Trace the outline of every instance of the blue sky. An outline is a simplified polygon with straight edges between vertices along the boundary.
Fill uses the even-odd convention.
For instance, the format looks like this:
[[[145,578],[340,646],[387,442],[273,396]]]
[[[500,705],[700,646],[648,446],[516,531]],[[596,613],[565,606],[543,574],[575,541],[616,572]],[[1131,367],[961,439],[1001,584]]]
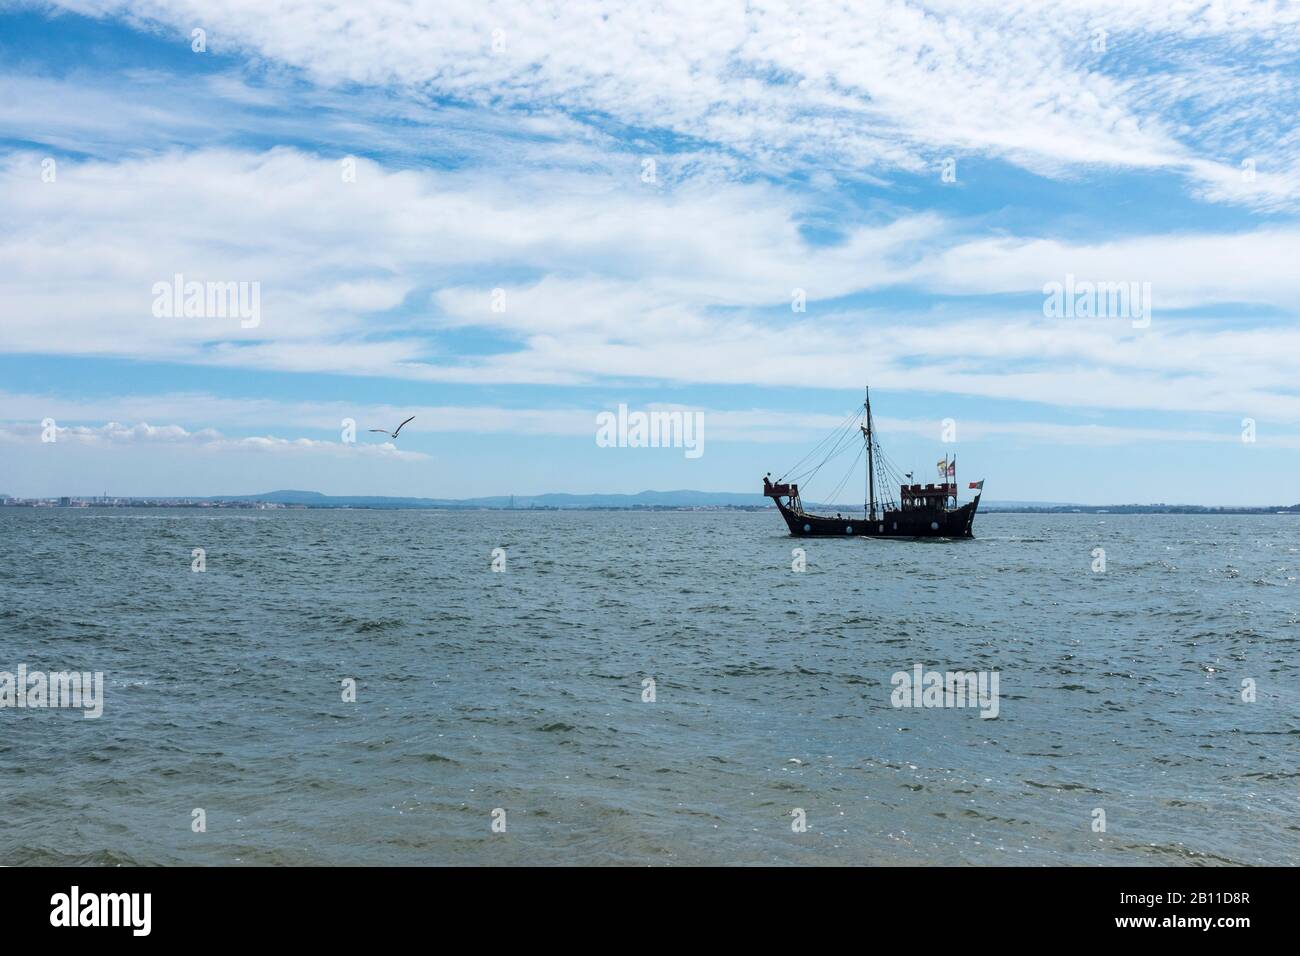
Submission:
[[[634,13],[625,4],[210,2],[0,3],[0,244],[0,494],[245,494],[290,486],[331,493],[454,496],[688,488],[745,492],[794,463],[857,403],[868,382],[887,452],[906,471],[956,453],[962,482],[984,478],[989,499],[1264,504],[1300,502],[1300,129],[1300,3],[1017,2],[665,3]],[[705,451],[596,447],[595,417],[618,406],[703,412]],[[190,281],[258,284],[259,318],[155,315],[153,287],[180,274]],[[1067,278],[1150,289],[1149,320],[1048,316],[1044,288]],[[417,415],[395,444],[367,431]],[[357,443],[341,442],[342,419],[357,421]],[[43,419],[55,420],[58,441],[41,442]],[[943,419],[956,422],[956,442],[942,442]]]

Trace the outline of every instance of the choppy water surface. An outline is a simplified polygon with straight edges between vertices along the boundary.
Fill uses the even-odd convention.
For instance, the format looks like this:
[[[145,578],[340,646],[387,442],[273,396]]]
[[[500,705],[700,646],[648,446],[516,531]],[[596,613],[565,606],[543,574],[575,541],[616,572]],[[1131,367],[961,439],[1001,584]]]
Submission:
[[[1284,516],[979,516],[973,542],[793,541],[775,514],[116,510],[1,510],[0,525],[0,669],[103,670],[108,696],[101,720],[66,711],[0,710],[0,864],[85,863],[1156,864],[1295,863],[1300,857],[1300,600],[1300,519]],[[918,663],[934,669],[1000,671],[1000,717],[984,721],[974,709],[894,709],[889,677]],[[807,549],[807,572],[791,572],[792,547]],[[207,833],[191,832],[192,809],[207,811]],[[506,809],[507,833],[491,832],[493,809]],[[342,701],[342,679],[357,680],[358,702]],[[205,548],[207,571],[191,572],[191,550]],[[808,832],[792,832],[792,809],[806,810]],[[505,548],[506,572],[490,571],[492,549]],[[1107,572],[1092,573],[1095,547],[1106,549]],[[656,680],[656,702],[642,702],[644,678]],[[1241,700],[1244,678],[1256,681],[1257,701]],[[1093,833],[1094,808],[1105,809],[1106,833]]]

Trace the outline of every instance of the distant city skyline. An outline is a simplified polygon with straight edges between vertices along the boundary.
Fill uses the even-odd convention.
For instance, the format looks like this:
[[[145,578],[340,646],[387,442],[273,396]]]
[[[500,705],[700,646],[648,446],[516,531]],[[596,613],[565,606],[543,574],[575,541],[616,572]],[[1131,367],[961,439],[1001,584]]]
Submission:
[[[0,284],[0,493],[29,497],[246,495],[293,487],[333,494],[444,498],[683,489],[757,494],[763,473],[781,474],[854,410],[869,383],[884,447],[898,467],[926,479],[940,456],[957,456],[959,484],[983,478],[988,500],[1271,506],[1300,500],[1300,139],[1300,5],[1242,1],[1189,11],[1154,2],[870,2],[853,9],[703,2],[639,9],[560,7],[541,18],[525,4],[439,3],[437,17],[338,20],[308,1],[285,12],[238,0],[207,4],[86,0],[9,6],[0,14],[0,185],[7,212]],[[700,423],[700,454],[600,441],[599,422],[622,406]],[[851,453],[805,492],[814,501],[851,476]],[[367,432],[416,416],[395,441]]]

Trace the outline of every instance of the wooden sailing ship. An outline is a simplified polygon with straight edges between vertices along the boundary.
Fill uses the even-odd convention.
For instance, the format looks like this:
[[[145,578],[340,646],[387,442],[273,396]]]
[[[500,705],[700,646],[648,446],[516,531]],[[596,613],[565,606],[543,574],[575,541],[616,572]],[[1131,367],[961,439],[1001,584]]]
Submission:
[[[797,481],[788,480],[790,472],[773,483],[770,474],[764,477],[764,494],[772,498],[794,536],[849,536],[927,538],[973,538],[973,522],[982,492],[983,481],[971,482],[969,487],[976,491],[974,499],[963,504],[958,501],[955,459],[939,462],[942,482],[923,484],[912,481],[913,474],[899,475],[880,449],[873,420],[868,388],[860,420],[856,413],[847,424],[848,433],[843,425],[817,447],[829,448],[822,461],[800,474],[809,477],[843,449],[847,436],[860,431],[864,443],[866,462],[866,497],[862,515],[819,515],[804,510]],[[900,490],[896,500],[889,491],[896,486]],[[792,468],[791,473],[808,461],[808,456]],[[877,484],[882,490],[882,497],[877,498]]]

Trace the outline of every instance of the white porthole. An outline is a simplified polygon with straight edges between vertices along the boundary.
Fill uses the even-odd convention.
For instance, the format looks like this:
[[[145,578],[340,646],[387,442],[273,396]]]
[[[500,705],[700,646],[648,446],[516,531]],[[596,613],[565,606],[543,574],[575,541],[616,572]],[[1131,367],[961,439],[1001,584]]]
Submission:
[[[803,528],[804,532],[810,532],[811,528],[810,524],[805,524]]]
[[[846,526],[845,533],[848,534],[852,534],[853,532],[852,526]]]
[[[939,524],[936,522],[932,522],[931,525],[931,529],[935,531],[939,530]]]
[[[883,523],[879,525],[879,533],[883,533],[885,531],[885,527]]]
[[[896,522],[894,522],[893,525],[893,530],[897,530],[898,528],[898,526]]]

